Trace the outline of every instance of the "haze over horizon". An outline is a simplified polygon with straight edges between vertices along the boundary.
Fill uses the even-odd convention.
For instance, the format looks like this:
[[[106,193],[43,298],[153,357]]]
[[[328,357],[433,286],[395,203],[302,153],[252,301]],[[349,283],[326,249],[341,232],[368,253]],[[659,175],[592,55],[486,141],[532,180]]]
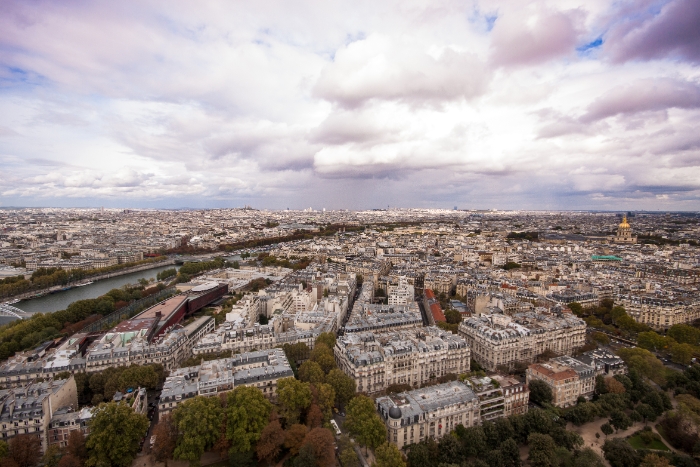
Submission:
[[[297,2],[213,3],[167,2],[7,1],[0,6],[0,206],[196,208],[250,206],[269,209],[418,207],[491,209],[700,210],[700,4],[697,0],[565,1]]]

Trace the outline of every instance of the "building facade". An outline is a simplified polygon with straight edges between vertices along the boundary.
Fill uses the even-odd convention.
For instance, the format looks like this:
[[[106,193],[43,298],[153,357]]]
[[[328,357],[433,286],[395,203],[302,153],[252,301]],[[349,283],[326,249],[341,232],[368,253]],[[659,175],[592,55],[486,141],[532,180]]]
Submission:
[[[213,396],[230,391],[239,386],[249,386],[258,388],[270,401],[276,401],[277,383],[279,379],[295,376],[282,349],[271,349],[271,350],[250,352],[236,355],[230,358],[209,361],[197,366],[181,368],[174,371],[165,381],[159,402],[159,414],[171,413],[181,402],[197,396]]]
[[[77,389],[74,377],[62,380],[50,380],[38,383],[33,383],[21,388],[8,389],[0,390],[0,430],[2,440],[7,441],[15,436],[27,434],[37,436],[41,441],[42,451],[46,451],[48,444],[48,430],[55,411],[64,407],[71,407],[76,411],[78,406]]]
[[[568,407],[576,405],[579,396],[589,400],[594,393],[596,372],[595,368],[571,357],[557,357],[546,363],[530,365],[527,370],[527,381],[529,385],[535,379],[545,382],[551,388],[553,397],[552,404],[558,407]]]
[[[429,438],[439,439],[451,432],[459,425],[469,427],[481,424],[479,399],[471,388],[466,384],[456,381],[447,383],[428,387],[398,394],[378,398],[376,402],[378,411],[387,428],[387,441],[395,445],[400,449],[410,444],[421,442]]]
[[[340,369],[355,380],[358,392],[373,393],[380,391],[393,384],[405,384],[415,387],[450,373],[458,375],[469,371],[470,365],[470,350],[463,338],[431,326],[397,331],[350,333],[338,338],[334,350],[336,361]]]
[[[511,367],[516,363],[532,363],[537,355],[549,350],[561,355],[571,354],[574,350],[584,344],[586,323],[572,314],[544,314],[528,312],[514,314],[513,317],[500,314],[487,314],[465,320],[459,325],[458,332],[467,342],[471,350],[473,358],[483,367],[494,372],[499,366]]]

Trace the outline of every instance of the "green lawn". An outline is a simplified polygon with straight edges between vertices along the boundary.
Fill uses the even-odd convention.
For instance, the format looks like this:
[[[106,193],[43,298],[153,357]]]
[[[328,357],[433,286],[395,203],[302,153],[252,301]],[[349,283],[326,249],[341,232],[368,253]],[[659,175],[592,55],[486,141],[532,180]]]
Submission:
[[[647,445],[644,444],[639,435],[635,435],[627,439],[628,443],[635,449],[649,449],[656,450],[669,451],[670,449],[660,440],[654,440],[651,444]]]

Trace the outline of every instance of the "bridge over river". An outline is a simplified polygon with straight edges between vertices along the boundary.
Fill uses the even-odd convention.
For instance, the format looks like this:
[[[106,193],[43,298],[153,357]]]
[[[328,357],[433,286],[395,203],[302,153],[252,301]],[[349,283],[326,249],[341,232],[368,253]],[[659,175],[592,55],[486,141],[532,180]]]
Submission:
[[[22,319],[28,318],[32,316],[32,314],[26,312],[20,309],[10,305],[6,303],[0,303],[0,316],[12,317]]]

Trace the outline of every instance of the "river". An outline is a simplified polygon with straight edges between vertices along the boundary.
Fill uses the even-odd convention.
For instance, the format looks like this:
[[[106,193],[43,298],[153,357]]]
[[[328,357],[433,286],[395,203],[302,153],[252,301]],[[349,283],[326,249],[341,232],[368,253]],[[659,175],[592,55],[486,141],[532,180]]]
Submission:
[[[85,286],[80,287],[76,287],[67,291],[59,292],[41,297],[22,301],[12,305],[29,313],[39,313],[52,312],[65,309],[72,303],[79,300],[96,298],[115,288],[121,287],[127,284],[136,284],[142,278],[148,280],[155,279],[158,273],[164,270],[173,268],[178,269],[178,265],[168,265],[150,269],[131,273],[101,280]],[[12,318],[0,317],[0,325],[12,320]]]
[[[74,288],[67,291],[59,292],[41,297],[22,301],[12,305],[28,313],[41,313],[52,312],[65,309],[72,303],[79,300],[96,298],[115,288],[121,287],[127,284],[136,284],[141,278],[146,279],[155,279],[158,273],[164,270],[172,268],[179,269],[179,265],[168,265],[155,268],[127,274],[103,280],[97,281],[89,285]],[[223,258],[229,261],[241,261],[242,259],[238,254]],[[0,325],[5,324],[15,319],[13,318],[0,316]]]

